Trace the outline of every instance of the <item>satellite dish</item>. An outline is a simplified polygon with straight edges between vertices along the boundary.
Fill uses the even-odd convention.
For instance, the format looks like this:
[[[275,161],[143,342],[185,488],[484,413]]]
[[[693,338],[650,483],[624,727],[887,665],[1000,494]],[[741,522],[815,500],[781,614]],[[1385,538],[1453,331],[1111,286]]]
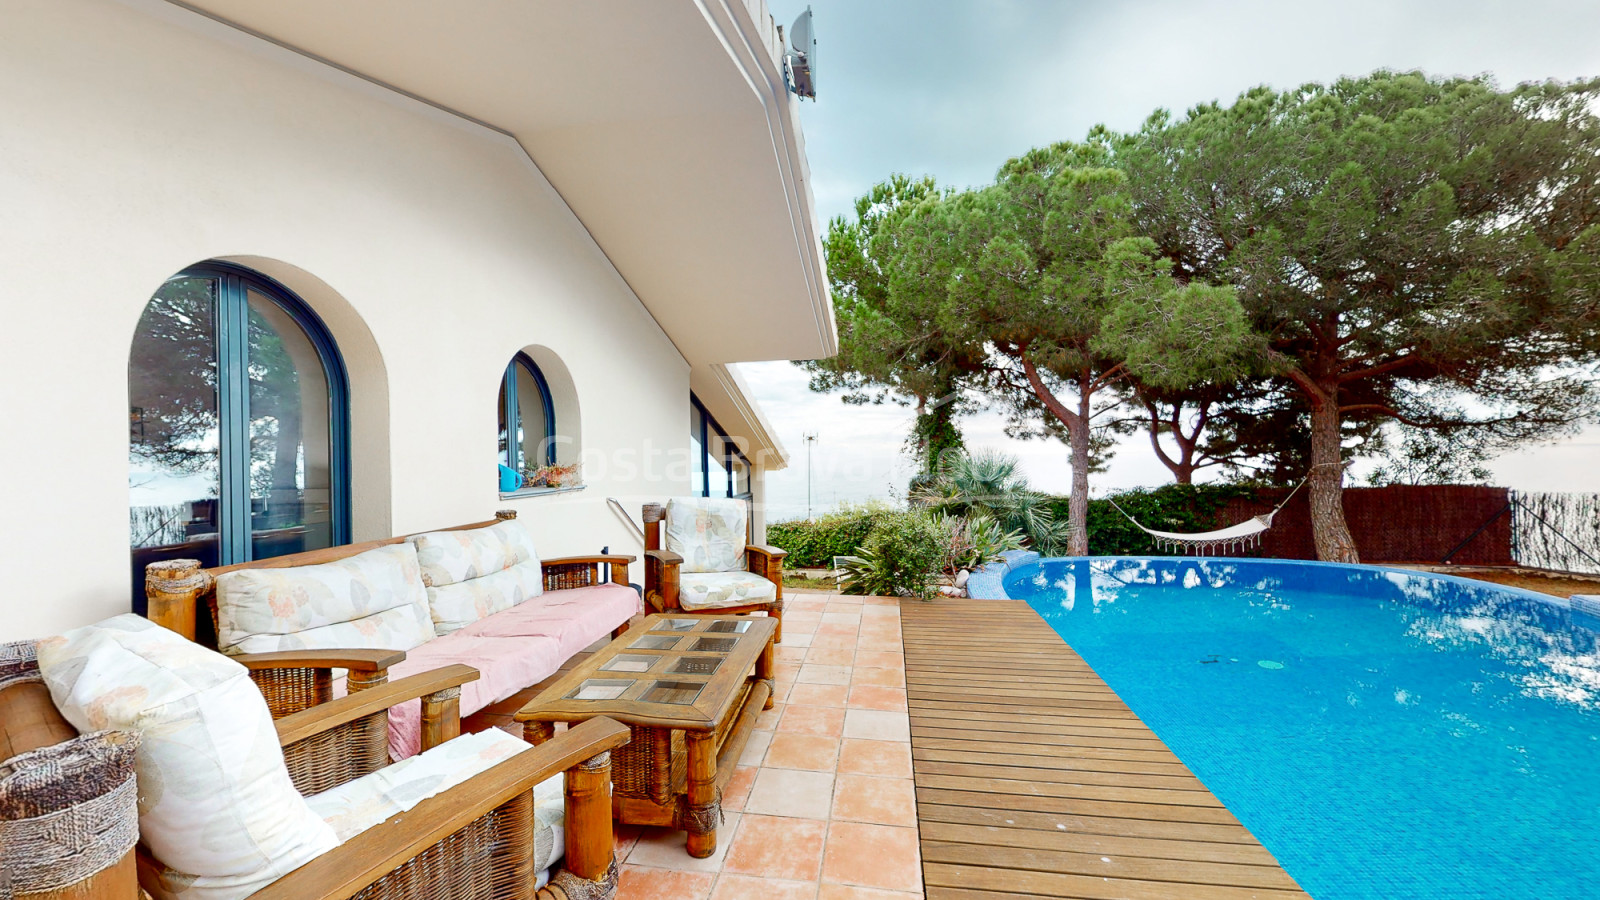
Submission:
[[[790,89],[799,96],[815,100],[816,42],[813,25],[813,14],[809,5],[805,12],[798,17],[790,28],[788,38],[790,49],[786,56],[790,78]]]

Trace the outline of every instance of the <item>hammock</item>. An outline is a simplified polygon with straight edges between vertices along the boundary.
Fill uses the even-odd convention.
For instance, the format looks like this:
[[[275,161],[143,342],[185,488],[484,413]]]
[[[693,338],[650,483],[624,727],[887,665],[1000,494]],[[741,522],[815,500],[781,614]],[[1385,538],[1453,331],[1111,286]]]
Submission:
[[[1289,501],[1308,479],[1304,478],[1279,504],[1268,512],[1245,521],[1222,529],[1206,532],[1189,534],[1160,531],[1148,528],[1142,525],[1113,501],[1108,500],[1115,509],[1142,531],[1153,537],[1158,547],[1187,552],[1192,550],[1203,553],[1215,550],[1227,551],[1248,548],[1258,545],[1261,535],[1272,526],[1273,518]]]

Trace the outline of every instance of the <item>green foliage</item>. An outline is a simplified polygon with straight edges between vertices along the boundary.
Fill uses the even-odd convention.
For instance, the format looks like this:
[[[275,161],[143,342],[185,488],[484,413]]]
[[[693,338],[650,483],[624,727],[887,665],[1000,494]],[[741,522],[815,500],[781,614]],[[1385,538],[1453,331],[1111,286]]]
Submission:
[[[1003,552],[1021,548],[1024,539],[1020,532],[1007,530],[991,516],[983,513],[975,513],[965,517],[942,514],[934,515],[934,522],[941,536],[942,561],[940,567],[942,572],[953,579],[961,569],[973,570],[999,559]]]
[[[944,555],[945,534],[931,516],[921,512],[886,513],[875,524],[857,556],[844,562],[843,591],[848,594],[891,596],[911,596],[930,600],[937,591],[937,578]]]
[[[857,555],[876,522],[892,511],[886,504],[872,503],[863,505],[845,504],[813,521],[801,520],[768,524],[767,539],[770,544],[788,552],[785,562],[788,568],[831,568],[835,556]]]
[[[1002,532],[1017,532],[1035,549],[1048,555],[1062,552],[1067,543],[1069,532],[1066,516],[1058,516],[1052,509],[1048,495],[1032,490],[1018,471],[1018,460],[1012,456],[991,452],[969,453],[964,452],[945,456],[932,480],[912,492],[910,500],[913,504],[938,512],[970,518],[984,515],[994,520]]]
[[[1111,499],[1131,516],[1147,527],[1159,530],[1186,533],[1204,532],[1232,524],[1220,521],[1219,514],[1230,499],[1254,497],[1255,489],[1248,485],[1223,484],[1205,485],[1187,485],[1173,484],[1150,490],[1133,490],[1114,495]],[[1089,551],[1091,555],[1135,555],[1142,556],[1179,555],[1173,551],[1158,547],[1150,536],[1135,526],[1105,499],[1089,501]],[[1064,508],[1067,502],[1064,497],[1053,501],[1058,508]]]

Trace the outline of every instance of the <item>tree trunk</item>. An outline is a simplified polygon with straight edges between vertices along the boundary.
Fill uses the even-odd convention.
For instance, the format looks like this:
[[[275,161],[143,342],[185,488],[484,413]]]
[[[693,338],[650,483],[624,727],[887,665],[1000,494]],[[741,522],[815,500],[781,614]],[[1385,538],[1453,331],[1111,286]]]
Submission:
[[[1335,389],[1324,389],[1322,397],[1313,397],[1311,407],[1311,467],[1308,486],[1314,540],[1319,561],[1354,563],[1360,562],[1355,543],[1347,525],[1342,504],[1342,484],[1343,472],[1339,409]]]
[[[1072,475],[1071,491],[1069,499],[1069,524],[1071,531],[1068,542],[1068,555],[1085,557],[1088,553],[1087,526],[1088,492],[1089,488],[1090,430],[1089,401],[1086,396],[1080,400],[1080,413],[1075,419],[1067,422],[1070,440]]]

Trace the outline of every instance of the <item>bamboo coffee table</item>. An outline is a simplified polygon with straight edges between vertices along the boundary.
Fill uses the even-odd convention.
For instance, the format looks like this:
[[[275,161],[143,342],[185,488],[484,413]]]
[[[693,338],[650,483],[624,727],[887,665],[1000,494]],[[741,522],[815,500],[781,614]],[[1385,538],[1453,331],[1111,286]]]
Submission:
[[[552,738],[556,722],[575,724],[597,716],[611,717],[632,727],[632,742],[612,752],[613,815],[624,824],[672,826],[687,831],[688,854],[701,859],[715,853],[721,791],[731,777],[760,710],[772,706],[775,619],[758,617],[654,614],[642,621],[543,691],[515,715],[534,745]]]

